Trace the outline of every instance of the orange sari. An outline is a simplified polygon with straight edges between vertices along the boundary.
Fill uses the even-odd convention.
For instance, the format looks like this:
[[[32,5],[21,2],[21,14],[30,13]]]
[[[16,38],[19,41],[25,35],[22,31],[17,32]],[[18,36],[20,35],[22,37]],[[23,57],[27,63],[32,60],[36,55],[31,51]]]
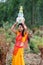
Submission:
[[[24,43],[25,45],[24,41],[25,42],[27,38],[27,34],[24,35],[24,37],[22,37],[21,33],[18,33],[16,39],[16,43],[14,47],[12,60],[12,65],[25,65],[24,58],[23,59],[24,53]]]

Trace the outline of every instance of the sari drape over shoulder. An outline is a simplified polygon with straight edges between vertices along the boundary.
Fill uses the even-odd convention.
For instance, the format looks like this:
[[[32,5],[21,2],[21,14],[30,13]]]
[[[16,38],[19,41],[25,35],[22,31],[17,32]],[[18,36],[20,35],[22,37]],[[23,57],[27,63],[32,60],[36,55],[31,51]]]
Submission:
[[[25,65],[24,58],[23,59],[24,53],[24,47],[26,47],[27,41],[27,35],[26,33],[23,37],[22,34],[19,32],[17,32],[16,40],[15,45],[13,51],[12,64],[13,65]]]

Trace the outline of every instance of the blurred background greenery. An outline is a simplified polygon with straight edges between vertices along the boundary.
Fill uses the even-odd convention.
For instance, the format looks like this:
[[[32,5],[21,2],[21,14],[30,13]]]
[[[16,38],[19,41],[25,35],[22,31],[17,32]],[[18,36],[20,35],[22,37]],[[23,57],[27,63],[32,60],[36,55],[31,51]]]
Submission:
[[[4,2],[0,2],[0,26],[4,26],[2,25],[8,21],[10,26],[11,25],[16,21],[16,18],[18,15],[20,5],[22,5],[24,9],[24,16],[26,20],[26,23],[29,28],[36,27],[37,26],[38,28],[41,24],[42,27],[43,23],[43,0],[7,0]],[[1,0],[1,1],[2,1],[3,0]]]
[[[15,39],[15,37],[14,33],[12,33],[10,29],[14,22],[16,22],[16,17],[18,16],[19,8],[22,4],[24,11],[24,16],[26,21],[25,22],[28,27],[31,31],[35,31],[35,35],[33,32],[33,36],[35,37],[30,38],[29,47],[30,45],[31,51],[32,52],[38,53],[39,52],[38,45],[43,45],[43,0],[7,0],[4,2],[0,2],[0,34],[5,34],[7,43],[13,44]]]

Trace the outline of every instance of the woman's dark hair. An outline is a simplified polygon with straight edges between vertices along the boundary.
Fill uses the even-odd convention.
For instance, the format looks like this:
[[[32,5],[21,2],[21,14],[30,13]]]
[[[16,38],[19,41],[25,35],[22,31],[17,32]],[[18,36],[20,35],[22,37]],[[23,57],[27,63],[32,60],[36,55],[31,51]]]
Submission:
[[[19,23],[18,26],[21,25],[23,27],[22,36],[24,36],[24,33],[25,29],[22,23]]]

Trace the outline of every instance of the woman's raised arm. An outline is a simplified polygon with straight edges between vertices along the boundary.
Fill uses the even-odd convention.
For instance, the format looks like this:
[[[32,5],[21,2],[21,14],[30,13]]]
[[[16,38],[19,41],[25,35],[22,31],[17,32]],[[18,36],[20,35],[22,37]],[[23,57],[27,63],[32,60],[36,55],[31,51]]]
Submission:
[[[27,27],[25,23],[23,23],[25,30],[25,31],[28,35],[29,32]]]
[[[17,24],[17,22],[15,23],[14,24],[11,28],[11,29],[15,34],[17,31],[15,28]]]

